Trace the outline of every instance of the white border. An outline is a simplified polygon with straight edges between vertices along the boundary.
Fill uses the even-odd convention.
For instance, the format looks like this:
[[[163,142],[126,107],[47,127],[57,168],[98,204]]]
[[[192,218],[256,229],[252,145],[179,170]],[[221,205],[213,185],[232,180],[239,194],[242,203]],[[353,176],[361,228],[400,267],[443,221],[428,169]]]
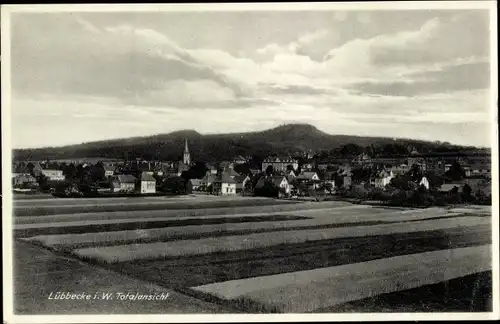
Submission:
[[[72,5],[6,5],[1,7],[1,47],[2,109],[1,113],[2,133],[2,148],[3,236],[3,253],[4,275],[3,279],[4,321],[8,323],[81,323],[92,322],[97,323],[120,322],[126,323],[137,322],[226,322],[325,321],[358,321],[362,320],[379,321],[406,320],[456,320],[499,319],[498,293],[499,289],[498,274],[499,223],[498,200],[499,194],[498,181],[498,113],[497,106],[498,90],[497,25],[496,1],[430,1],[422,2],[410,1],[408,2],[316,3],[207,4],[107,4]],[[369,313],[355,314],[282,314],[260,315],[252,314],[230,315],[93,315],[19,316],[13,314],[12,298],[13,294],[12,269],[12,232],[11,215],[12,211],[11,164],[10,100],[11,92],[10,77],[10,14],[16,12],[120,12],[132,11],[139,12],[162,11],[177,12],[188,11],[272,11],[336,10],[413,10],[442,9],[453,10],[490,9],[491,83],[491,100],[492,128],[491,132],[492,154],[492,181],[493,212],[492,223],[493,241],[493,312],[489,313],[395,313],[373,314]]]

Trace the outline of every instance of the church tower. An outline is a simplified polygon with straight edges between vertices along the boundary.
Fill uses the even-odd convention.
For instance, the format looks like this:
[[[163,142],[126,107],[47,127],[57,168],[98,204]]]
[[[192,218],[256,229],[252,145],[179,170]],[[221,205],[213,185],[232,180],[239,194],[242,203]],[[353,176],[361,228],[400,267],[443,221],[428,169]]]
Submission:
[[[190,165],[191,162],[187,139],[185,141],[185,146],[183,154],[183,163],[186,165]]]

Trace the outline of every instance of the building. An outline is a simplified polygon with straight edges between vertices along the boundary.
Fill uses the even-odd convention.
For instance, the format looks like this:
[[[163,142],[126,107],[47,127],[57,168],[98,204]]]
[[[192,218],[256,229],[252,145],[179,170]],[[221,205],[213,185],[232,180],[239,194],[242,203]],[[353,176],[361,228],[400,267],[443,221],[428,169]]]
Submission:
[[[279,188],[281,194],[283,193],[287,195],[290,194],[291,190],[290,185],[285,176],[273,176],[269,179],[273,184],[273,185]]]
[[[203,185],[203,180],[201,179],[189,179],[186,186],[187,186],[187,192],[190,193],[198,191],[202,191],[204,186]]]
[[[34,187],[38,186],[38,182],[37,182],[36,178],[29,174],[23,174],[18,174],[12,177],[12,183],[13,187],[22,187],[27,186]]]
[[[428,180],[425,176],[423,177],[422,178],[419,183],[419,186],[424,186],[428,191],[430,187],[430,185]]]
[[[320,180],[318,175],[316,172],[312,171],[303,171],[305,172],[301,172],[295,179],[298,181],[318,181]]]
[[[243,164],[247,163],[250,159],[248,157],[244,157],[240,155],[236,157],[233,161],[234,164]]]
[[[191,165],[191,158],[188,146],[188,142],[186,138],[185,141],[185,145],[183,155],[183,160],[182,160],[185,165]]]
[[[55,169],[53,168],[43,167],[38,163],[33,167],[33,172],[36,177],[38,177],[42,175],[46,177],[51,181],[64,181],[65,177],[62,170]]]
[[[232,178],[226,175],[223,175],[219,177],[213,182],[213,193],[219,195],[235,195],[236,193],[236,181]]]
[[[150,174],[146,172],[141,173],[140,182],[140,192],[144,194],[147,193],[156,193],[156,179]]]
[[[250,179],[250,177],[245,175],[240,175],[233,178],[235,180],[236,184],[236,193],[239,193],[237,194],[244,192],[247,184]]]
[[[287,171],[288,165],[289,167],[290,165],[293,170],[297,170],[299,165],[298,160],[291,158],[270,157],[265,159],[262,163],[262,171],[266,171],[269,166],[271,166],[275,172],[283,172]]]
[[[115,166],[109,165],[107,164],[103,166],[105,173],[105,177],[108,177],[106,178],[113,176],[115,172]]]
[[[138,180],[132,175],[115,175],[111,177],[110,186],[110,187],[113,192],[131,192],[135,191],[136,180]]]
[[[382,171],[378,173],[374,181],[374,184],[376,188],[385,188],[390,182],[394,177],[394,174],[389,170],[382,170]]]
[[[207,190],[207,188],[213,184],[217,179],[217,176],[209,171],[208,170],[206,174],[201,180],[200,186],[203,188],[200,190]]]

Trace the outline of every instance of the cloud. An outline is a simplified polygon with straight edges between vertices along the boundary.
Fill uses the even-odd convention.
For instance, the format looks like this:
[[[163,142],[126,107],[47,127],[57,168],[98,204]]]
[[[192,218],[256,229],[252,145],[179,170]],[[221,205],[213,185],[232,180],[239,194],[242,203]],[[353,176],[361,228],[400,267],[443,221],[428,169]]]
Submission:
[[[394,96],[414,96],[432,93],[445,93],[466,90],[487,89],[490,85],[490,65],[486,62],[481,62],[477,63],[472,63],[449,66],[440,71],[428,71],[410,74],[409,77],[415,79],[411,81],[366,82],[357,83],[354,88],[364,93]]]
[[[157,103],[159,98],[152,98],[151,93],[161,93],[165,83],[177,80],[206,82],[205,84],[216,84],[227,92],[232,92],[235,97],[244,96],[243,90],[233,81],[197,59],[162,34],[150,29],[133,28],[125,25],[100,29],[80,18],[60,14],[56,15],[34,15],[27,19],[23,17],[23,22],[18,21],[13,27],[12,38],[12,50],[13,86],[16,92],[29,93],[42,93],[86,95],[99,95],[105,97],[119,98],[125,102],[132,100],[137,103],[137,98],[144,98],[143,104]],[[50,37],[45,36],[42,26],[51,31]],[[166,105],[171,104],[165,100]]]

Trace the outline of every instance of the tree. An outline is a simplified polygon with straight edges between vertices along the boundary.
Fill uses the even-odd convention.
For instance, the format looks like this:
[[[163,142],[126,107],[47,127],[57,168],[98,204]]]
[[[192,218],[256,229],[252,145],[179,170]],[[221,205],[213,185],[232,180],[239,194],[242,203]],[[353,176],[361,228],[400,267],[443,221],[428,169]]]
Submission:
[[[268,176],[271,175],[275,174],[274,173],[274,169],[272,165],[270,165],[266,168],[265,172]]]
[[[105,180],[105,172],[104,167],[102,162],[98,162],[98,163],[92,166],[90,170],[90,174],[89,175],[92,182],[98,182],[104,180]]]
[[[77,176],[77,171],[76,166],[72,163],[70,164],[65,166],[63,170],[63,174],[64,174],[66,179],[75,179]]]
[[[421,170],[421,167],[417,164],[413,164],[410,169],[408,173],[412,181],[416,182],[420,180],[422,178],[423,174]]]
[[[182,194],[186,192],[186,182],[184,178],[175,176],[177,177],[170,177],[166,179],[163,185],[163,191],[175,194]]]
[[[343,146],[340,150],[340,154],[344,156],[356,156],[362,153],[363,153],[363,149],[361,146],[354,144],[350,143]]]
[[[458,162],[459,161],[454,161],[451,166],[449,170],[445,173],[445,175],[455,181],[457,181],[462,180],[465,176],[465,172],[461,166]]]

